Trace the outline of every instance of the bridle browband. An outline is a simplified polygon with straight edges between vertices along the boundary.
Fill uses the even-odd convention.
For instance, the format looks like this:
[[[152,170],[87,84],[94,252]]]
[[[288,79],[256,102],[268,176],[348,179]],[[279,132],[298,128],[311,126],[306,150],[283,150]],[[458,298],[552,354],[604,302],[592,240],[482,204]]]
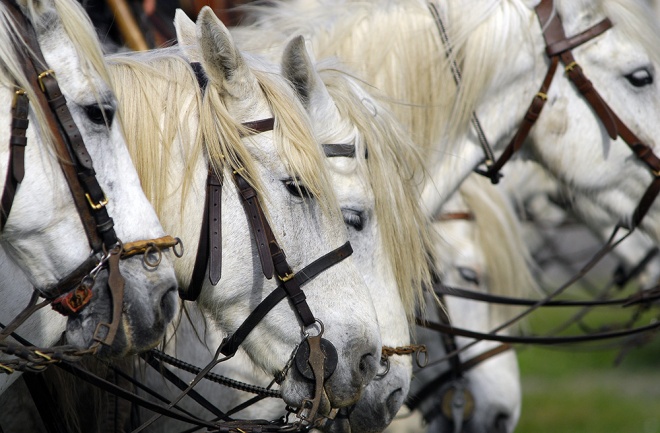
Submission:
[[[149,263],[145,253],[145,264],[154,267],[159,264],[161,248],[173,247],[181,242],[169,236],[161,238],[123,244],[116,235],[113,221],[106,208],[108,200],[96,177],[92,161],[79,130],[68,107],[53,70],[49,69],[40,47],[34,26],[13,0],[3,0],[3,4],[9,13],[19,34],[15,35],[18,45],[16,52],[35,98],[34,102],[44,114],[46,122],[45,128],[51,133],[56,155],[65,178],[92,251],[88,258],[77,268],[51,287],[34,289],[39,295],[33,297],[24,312],[32,312],[40,295],[52,303],[54,309],[63,314],[68,315],[78,313],[91,299],[93,282],[101,269],[108,269],[108,285],[111,295],[113,310],[111,323],[99,323],[94,335],[94,348],[112,344],[121,320],[124,286],[124,281],[119,270],[119,260],[143,252],[158,252],[158,263]],[[9,161],[5,185],[0,202],[0,232],[5,227],[17,192],[25,174],[25,148],[27,144],[26,132],[29,125],[28,117],[30,100],[26,91],[16,86],[12,109]],[[7,328],[16,329],[30,314],[20,314]],[[5,329],[0,335],[0,341],[7,337],[8,333]]]

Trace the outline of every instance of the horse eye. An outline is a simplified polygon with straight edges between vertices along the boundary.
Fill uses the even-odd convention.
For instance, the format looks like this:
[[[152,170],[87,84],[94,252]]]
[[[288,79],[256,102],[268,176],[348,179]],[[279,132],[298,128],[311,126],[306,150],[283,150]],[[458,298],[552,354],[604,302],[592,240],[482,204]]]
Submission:
[[[363,212],[351,209],[342,209],[342,213],[344,221],[347,226],[352,227],[357,231],[363,230],[364,226],[364,217]]]
[[[480,283],[477,272],[474,269],[465,267],[460,267],[460,265],[457,269],[461,277],[466,281],[476,285],[479,285]]]
[[[640,68],[625,76],[629,83],[635,87],[643,87],[652,84],[654,80],[653,75],[649,69],[645,68]]]
[[[299,181],[295,179],[289,179],[284,181],[283,182],[285,187],[290,194],[296,197],[301,198],[313,198],[313,194],[303,185]]]
[[[106,125],[111,128],[114,115],[114,108],[107,106],[103,107],[98,104],[92,104],[84,107],[85,113],[89,120],[93,123],[99,125]]]

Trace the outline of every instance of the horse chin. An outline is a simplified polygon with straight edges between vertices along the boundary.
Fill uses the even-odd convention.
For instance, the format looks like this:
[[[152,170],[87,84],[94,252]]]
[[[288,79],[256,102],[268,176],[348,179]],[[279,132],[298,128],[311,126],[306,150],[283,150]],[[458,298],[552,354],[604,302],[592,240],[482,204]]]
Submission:
[[[383,432],[392,421],[403,404],[407,395],[412,372],[409,364],[402,364],[393,361],[390,371],[382,377],[378,377],[368,384],[362,396],[355,405],[340,410],[335,419],[328,422],[326,427],[320,429],[328,433],[344,432],[357,433],[374,433]]]
[[[141,262],[130,259],[122,262],[120,270],[125,280],[124,297],[122,303],[122,314],[115,338],[110,345],[100,344],[97,355],[105,358],[120,357],[147,350],[156,346],[160,341],[167,325],[172,319],[177,309],[178,299],[175,287],[173,270],[171,280],[155,272],[152,280],[139,277],[144,274]],[[98,275],[93,290],[92,301],[77,314],[70,317],[67,323],[66,339],[69,344],[86,349],[96,343],[95,336],[100,323],[110,324],[112,320],[112,298],[107,283],[107,272],[103,271]],[[108,326],[100,326],[97,337],[104,338],[107,334]]]

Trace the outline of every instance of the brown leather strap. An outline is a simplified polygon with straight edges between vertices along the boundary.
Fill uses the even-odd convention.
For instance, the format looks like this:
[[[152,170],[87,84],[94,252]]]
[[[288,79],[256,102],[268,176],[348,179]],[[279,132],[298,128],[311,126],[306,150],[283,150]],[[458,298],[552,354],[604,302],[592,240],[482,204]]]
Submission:
[[[516,152],[521,148],[531,129],[540,115],[547,99],[548,90],[555,74],[558,63],[558,59],[554,56],[540,88],[530,104],[516,133],[507,146],[502,154],[488,170],[487,175],[493,184],[498,184],[500,176],[499,172],[512,156]]]
[[[217,176],[213,170],[210,170],[208,178],[209,210],[209,223],[208,227],[209,247],[209,280],[211,284],[215,286],[219,281],[221,277],[222,261],[222,229],[221,212],[222,190],[223,178]]]
[[[612,26],[611,20],[606,19],[584,32],[572,38],[566,38],[561,20],[557,14],[552,15],[553,4],[552,0],[544,0],[535,8],[542,27],[546,29],[544,35],[549,55],[559,55],[566,68],[568,76],[595,111],[612,139],[620,136],[638,158],[646,164],[655,178],[644,194],[633,214],[630,228],[634,228],[640,223],[660,191],[660,182],[658,178],[660,174],[660,160],[648,145],[644,144],[625,124],[608,105],[593,86],[575,60],[570,50],[584,42],[601,34]]]
[[[592,39],[593,39],[605,32],[613,26],[609,18],[605,18],[604,20],[592,27],[580,33],[569,38],[565,37],[555,41],[546,45],[546,52],[549,57],[552,57],[573,49]],[[547,6],[539,6],[543,9]],[[543,19],[547,17],[539,15]],[[540,12],[545,15],[545,11]]]
[[[436,216],[435,221],[441,222],[448,221],[462,220],[469,221],[474,221],[475,217],[474,213],[467,211],[463,212],[452,212],[440,213]]]
[[[269,245],[271,241],[276,241],[267,221],[260,204],[257,193],[251,185],[238,173],[234,171],[234,180],[242,199],[242,203],[254,236],[257,249],[260,259],[262,270],[267,279],[272,279],[274,272],[274,268]]]
[[[179,286],[179,297],[184,300],[195,301],[199,296],[203,286],[207,268],[209,268],[210,254],[209,250],[211,234],[216,228],[220,239],[216,253],[220,257],[215,259],[215,263],[221,263],[222,252],[221,245],[221,190],[222,180],[215,175],[213,169],[209,169],[207,176],[206,189],[203,214],[199,237],[197,252],[190,283],[187,287]],[[219,192],[212,194],[211,190],[215,184],[220,184]],[[215,219],[218,222],[215,228],[210,226]],[[221,275],[221,270],[217,270],[217,275]],[[209,279],[211,278],[209,269]],[[216,177],[216,180],[211,178]]]
[[[274,123],[275,121],[273,117],[267,118],[254,121],[248,122],[243,123],[242,126],[249,129],[251,133],[260,133],[274,130]]]
[[[23,90],[16,90],[12,108],[12,115],[11,132],[9,144],[9,162],[4,189],[0,203],[0,231],[3,230],[10,212],[18,186],[22,181],[24,177],[25,153],[25,147],[27,144],[26,134],[29,123],[28,117],[29,109],[29,99]]]
[[[94,341],[102,345],[111,346],[116,336],[116,334],[121,323],[121,319],[123,308],[123,302],[125,285],[119,269],[119,262],[121,255],[120,247],[117,251],[111,254],[108,260],[108,288],[112,302],[112,317],[110,323],[99,322],[94,334]],[[107,329],[105,336],[100,335],[103,328]]]

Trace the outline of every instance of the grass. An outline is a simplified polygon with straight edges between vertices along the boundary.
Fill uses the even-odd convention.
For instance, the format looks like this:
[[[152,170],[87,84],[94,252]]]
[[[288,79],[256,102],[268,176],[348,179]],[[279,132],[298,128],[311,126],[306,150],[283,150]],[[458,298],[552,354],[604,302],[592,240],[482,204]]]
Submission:
[[[552,347],[529,346],[519,348],[518,352],[522,379],[523,397],[522,413],[516,433],[660,433],[660,339],[657,333],[647,344],[629,351],[618,365],[614,365],[620,350],[620,341],[599,344]],[[549,309],[535,314],[529,323],[532,332],[539,334],[551,329],[571,316],[576,310]],[[586,321],[592,326],[623,321],[630,317],[631,310],[609,308],[586,317]],[[646,313],[638,324],[645,324],[652,320],[652,314]],[[574,326],[568,333],[577,333]]]

